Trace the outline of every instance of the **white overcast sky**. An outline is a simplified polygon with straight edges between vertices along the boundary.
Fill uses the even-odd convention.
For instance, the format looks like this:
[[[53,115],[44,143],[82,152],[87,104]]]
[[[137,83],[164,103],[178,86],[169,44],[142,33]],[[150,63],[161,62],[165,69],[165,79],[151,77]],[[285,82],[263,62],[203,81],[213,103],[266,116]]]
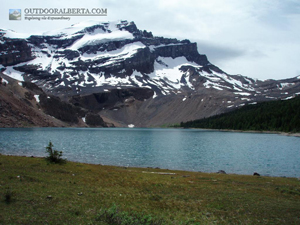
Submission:
[[[216,65],[229,74],[240,74],[254,78],[263,79],[280,79],[294,77],[300,75],[300,0],[125,0],[74,0],[70,1],[56,0],[49,1],[35,0],[16,0],[12,1],[0,0],[1,4],[0,15],[0,28],[9,29],[22,33],[39,33],[55,29],[66,27],[84,20],[91,20],[108,21],[123,20],[134,21],[139,29],[150,31],[156,36],[172,37],[180,39],[188,39],[198,44],[199,53],[207,55],[210,62]],[[8,21],[9,9],[21,9],[23,14],[24,8],[107,8],[108,15],[103,17],[71,17],[71,21],[32,21],[24,20],[24,13],[21,21]]]

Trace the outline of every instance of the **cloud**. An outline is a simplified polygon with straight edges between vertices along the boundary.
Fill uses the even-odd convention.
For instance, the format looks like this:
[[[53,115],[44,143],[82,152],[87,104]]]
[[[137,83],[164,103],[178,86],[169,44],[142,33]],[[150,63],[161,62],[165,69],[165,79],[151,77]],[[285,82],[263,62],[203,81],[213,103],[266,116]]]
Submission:
[[[216,44],[215,44],[208,42],[202,41],[198,41],[197,44],[198,48],[198,52],[201,54],[206,54],[211,62],[218,62],[232,60],[232,59],[244,56],[244,55],[248,53],[245,50],[233,48],[227,46],[223,46]]]
[[[66,27],[83,20],[98,19],[102,21],[111,21],[123,19],[135,22],[139,29],[151,31],[156,36],[162,36],[190,40],[198,43],[199,52],[208,56],[209,60],[228,73],[245,75],[258,78],[278,78],[296,76],[300,69],[299,62],[300,43],[299,39],[300,35],[300,0],[275,0],[271,1],[263,0],[203,0],[199,1],[191,0],[143,0],[129,0],[125,1],[117,0],[73,0],[72,3],[59,0],[47,1],[49,2],[33,0],[26,1],[16,0],[12,2],[3,1],[0,11],[0,28],[9,28],[19,32],[39,32]],[[22,9],[32,7],[55,7],[59,8],[76,7],[92,8],[97,7],[107,8],[109,16],[100,18],[90,17],[72,17],[70,21],[49,21],[45,22],[35,21],[8,21],[8,9],[17,7]]]

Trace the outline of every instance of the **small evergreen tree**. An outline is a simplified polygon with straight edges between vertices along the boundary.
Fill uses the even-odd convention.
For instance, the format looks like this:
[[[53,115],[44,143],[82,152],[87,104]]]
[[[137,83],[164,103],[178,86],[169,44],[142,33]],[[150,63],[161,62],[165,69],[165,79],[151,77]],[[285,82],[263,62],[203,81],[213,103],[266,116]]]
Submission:
[[[47,161],[51,163],[55,163],[60,164],[66,163],[66,159],[61,158],[62,156],[62,151],[53,150],[53,145],[51,141],[50,141],[47,147],[46,146],[46,151],[48,154],[48,156],[46,158]]]

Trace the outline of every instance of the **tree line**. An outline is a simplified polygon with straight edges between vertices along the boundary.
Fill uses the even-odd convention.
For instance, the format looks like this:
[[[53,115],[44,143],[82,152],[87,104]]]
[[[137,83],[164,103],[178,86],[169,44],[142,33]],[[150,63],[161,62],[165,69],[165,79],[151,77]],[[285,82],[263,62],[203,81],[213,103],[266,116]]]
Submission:
[[[294,132],[300,132],[300,96],[295,97],[295,98],[287,100],[280,100],[264,102],[259,103],[255,105],[247,105],[233,111],[211,117],[192,121],[185,122],[181,122],[179,126],[186,128],[198,128],[221,129],[246,130],[271,131]]]

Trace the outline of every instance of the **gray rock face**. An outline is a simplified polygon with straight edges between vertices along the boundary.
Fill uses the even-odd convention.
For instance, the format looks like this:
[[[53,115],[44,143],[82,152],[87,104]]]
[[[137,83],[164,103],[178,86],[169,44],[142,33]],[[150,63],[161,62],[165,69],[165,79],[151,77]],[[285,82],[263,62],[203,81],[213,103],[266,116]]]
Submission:
[[[85,114],[85,112],[79,108],[65,102],[62,102],[59,98],[54,96],[50,97],[45,94],[40,94],[42,95],[39,95],[40,104],[43,109],[47,114],[52,116],[62,121],[72,123],[78,123],[78,117],[83,117]]]
[[[82,96],[78,95],[79,96],[73,96],[70,102],[75,105],[89,110],[93,110],[100,111],[103,109],[108,109],[112,110],[114,109],[118,109],[122,107],[128,107],[132,102],[136,101],[143,101],[148,99],[153,96],[153,90],[144,88],[131,88],[127,89],[123,89],[121,90],[115,89],[108,92],[96,93],[89,95]]]
[[[32,56],[31,49],[26,40],[20,39],[15,39],[3,38],[3,41],[1,45],[0,43],[0,63],[4,66],[6,66],[15,65],[19,63],[28,61],[33,59],[34,57]]]
[[[93,127],[107,127],[106,123],[103,120],[98,114],[92,113],[88,113],[86,116],[86,124]]]

